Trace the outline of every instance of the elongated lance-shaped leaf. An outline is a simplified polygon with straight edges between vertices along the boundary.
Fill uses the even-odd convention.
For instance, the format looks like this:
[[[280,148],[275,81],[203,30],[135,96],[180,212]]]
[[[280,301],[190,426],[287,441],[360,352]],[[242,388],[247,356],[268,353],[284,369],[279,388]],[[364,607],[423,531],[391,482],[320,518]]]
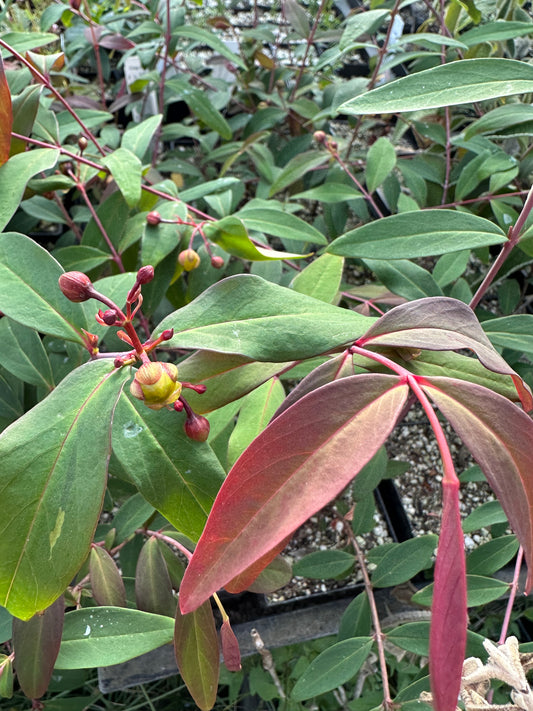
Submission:
[[[135,595],[137,608],[151,613],[174,617],[176,609],[176,600],[173,595],[171,581],[167,565],[158,541],[153,535],[145,543],[139,554],[135,576]]]
[[[63,627],[65,608],[63,597],[59,597],[51,606],[33,616],[30,620],[26,621],[14,618],[13,623],[13,644],[16,660],[17,679],[26,696],[32,699],[41,697],[46,691],[52,676],[55,662],[59,652]]]
[[[215,591],[226,584],[271,550],[306,520],[338,494],[370,459],[385,440],[394,426],[408,395],[408,387],[398,377],[391,375],[357,375],[328,384],[310,393],[273,421],[245,451],[229,473],[218,495],[205,528],[185,574],[180,591],[180,604],[183,613],[194,610]]]
[[[92,593],[93,597],[100,606],[109,606],[126,607],[126,593],[124,583],[121,575],[115,562],[109,552],[104,547],[93,545],[90,552],[89,559],[89,569]]]
[[[435,582],[430,633],[430,651],[429,658],[431,686],[436,711],[453,711],[456,707],[461,681],[462,668],[465,654],[467,631],[467,593],[464,548],[464,540],[459,509],[459,482],[443,481],[443,510],[435,570]]]
[[[346,257],[383,260],[398,259],[408,259],[445,254],[450,252],[502,243],[506,241],[505,233],[496,225],[488,220],[475,215],[445,209],[439,210],[435,209],[396,214],[367,224],[350,231],[334,240],[327,248],[327,252]]]
[[[285,363],[272,363],[258,362],[242,356],[204,351],[198,351],[179,364],[179,380],[205,384],[207,388],[206,393],[198,394],[189,389],[186,394],[187,399],[194,411],[200,414],[208,413],[240,398],[290,366],[296,363],[290,361]]]
[[[11,139],[11,132],[13,120],[11,97],[10,91],[5,72],[2,58],[0,56],[0,165],[4,164],[9,158]]]
[[[478,385],[450,378],[430,377],[421,381],[422,387],[447,419],[481,467],[491,487],[501,503],[502,507],[524,550],[528,571],[527,590],[531,590],[533,563],[533,483],[531,475],[531,453],[533,449],[533,421],[519,407],[500,395]]]
[[[62,641],[56,665],[57,669],[79,669],[118,664],[157,648],[172,641],[174,625],[173,619],[166,616],[153,614],[138,610],[118,607],[91,607],[76,610],[66,613]]]
[[[174,640],[175,653],[179,671],[191,695],[199,708],[203,711],[209,711],[214,705],[216,698],[220,665],[218,641],[212,609],[209,600],[196,610],[188,614],[182,615],[178,607],[176,614]]]
[[[520,61],[498,58],[484,58],[455,61],[404,77],[359,96],[341,105],[338,109],[339,113],[364,114],[391,113],[441,107],[473,102],[533,91],[533,67]]]
[[[184,415],[165,410],[153,411],[139,401],[134,404],[124,393],[117,406],[113,435],[113,450],[133,482],[146,499],[165,516],[176,529],[196,541],[203,530],[209,511],[225,475],[223,468],[207,443],[192,442],[183,431]]]
[[[80,328],[89,328],[81,304],[71,302],[63,295],[58,286],[58,279],[64,271],[57,261],[44,249],[29,238],[21,234],[12,232],[0,235],[0,311],[21,323],[46,334],[68,340],[82,342]]]
[[[86,558],[101,508],[106,484],[107,467],[110,450],[110,429],[115,404],[124,381],[124,374],[114,371],[109,361],[101,360],[85,364],[68,375],[49,396],[4,431],[0,437],[0,563],[0,603],[16,616],[26,619],[48,606],[63,592]]]
[[[466,348],[475,352],[481,362],[486,368],[495,372],[511,376],[526,412],[533,409],[533,399],[530,391],[520,377],[506,362],[492,345],[471,309],[461,301],[446,297],[430,297],[400,305],[390,310],[373,325],[357,343],[361,346],[386,346],[416,348],[438,351],[455,350]]]
[[[2,194],[2,201],[0,205],[0,230],[3,230],[17,209],[23,196],[27,182],[35,175],[54,167],[59,157],[59,150],[46,148],[39,148],[12,156],[7,162],[0,166],[0,194]]]
[[[293,388],[275,413],[275,417],[279,416],[285,410],[305,395],[321,386],[338,379],[354,375],[353,356],[346,351],[343,353],[335,356],[313,369],[313,371],[300,381],[297,386]]]
[[[175,333],[173,338],[166,343],[172,347],[202,349],[243,355],[255,360],[280,362],[311,357],[339,346],[353,342],[372,322],[370,318],[316,300],[252,275],[239,275],[222,280],[205,291],[191,303],[166,317],[156,329],[156,336],[166,329],[173,328]]]

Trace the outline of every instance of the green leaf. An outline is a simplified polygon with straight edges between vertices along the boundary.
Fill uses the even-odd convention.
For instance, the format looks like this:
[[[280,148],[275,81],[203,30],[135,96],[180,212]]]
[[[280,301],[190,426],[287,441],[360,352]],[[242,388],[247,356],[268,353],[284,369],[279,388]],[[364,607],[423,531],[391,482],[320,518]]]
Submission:
[[[0,603],[21,619],[27,619],[53,602],[68,585],[86,557],[101,509],[107,478],[111,420],[117,397],[123,385],[123,373],[114,371],[109,361],[99,360],[85,364],[68,375],[51,394],[4,431],[0,437],[0,457],[3,465],[0,477],[2,534],[0,538]]]
[[[151,518],[154,513],[155,509],[139,492],[129,497],[120,507],[120,508],[113,518],[113,526],[116,531],[116,542],[120,543],[124,541]]]
[[[0,321],[0,364],[11,373],[25,382],[52,390],[55,384],[49,359],[41,340],[35,330],[22,325],[5,316]]]
[[[366,185],[369,192],[372,193],[380,186],[391,172],[396,164],[396,152],[394,147],[388,139],[384,137],[379,137],[370,147],[367,153],[367,161],[365,173]]]
[[[65,271],[76,271],[87,272],[104,264],[112,259],[111,254],[102,251],[96,248],[83,245],[73,245],[55,250],[53,255],[61,265]]]
[[[500,580],[488,577],[476,575],[467,575],[467,607],[473,607],[486,604],[499,598],[509,591],[509,584]],[[418,605],[431,606],[433,595],[434,584],[432,583],[413,595],[410,601]]]
[[[82,341],[79,328],[88,327],[81,304],[70,302],[59,289],[58,280],[63,270],[53,257],[43,248],[24,235],[16,233],[5,233],[0,236],[0,311],[21,323],[49,335],[78,342]]]
[[[481,134],[498,134],[502,133],[505,135],[512,132],[512,127],[516,125],[515,134],[520,134],[521,130],[521,124],[525,124],[525,127],[528,132],[532,129],[530,127],[533,120],[533,108],[532,104],[513,103],[499,106],[488,112],[472,123],[467,127],[464,133],[465,140],[470,140],[474,135]]]
[[[520,93],[528,93],[533,91],[533,66],[517,60],[498,58],[460,60],[437,66],[399,79],[374,89],[339,106],[339,112],[353,115],[391,113],[406,111],[417,111],[493,99]]]
[[[161,123],[162,118],[162,114],[157,114],[146,119],[139,124],[134,125],[126,130],[122,136],[121,147],[132,153],[141,161],[142,161]]]
[[[371,35],[376,32],[389,14],[389,10],[379,9],[372,9],[359,13],[355,13],[349,16],[344,30],[339,43],[339,47],[341,51],[348,49],[358,39],[365,35]]]
[[[482,42],[500,42],[522,36],[531,34],[531,22],[509,21],[497,20],[492,22],[488,22],[484,24],[467,31],[460,35],[460,40],[469,47],[471,47]]]
[[[204,123],[207,127],[219,134],[225,140],[231,140],[233,133],[231,127],[221,113],[214,108],[212,103],[206,93],[192,86],[186,81],[174,78],[166,81],[166,88],[171,89],[177,92],[181,100],[183,100],[200,121]]]
[[[180,614],[179,607],[176,614],[174,642],[177,663],[181,675],[191,695],[199,708],[203,711],[209,711],[215,703],[218,685],[219,667],[219,649],[217,636],[211,604],[207,601],[195,611],[185,615]]]
[[[370,605],[366,592],[361,592],[352,600],[344,612],[340,620],[337,641],[341,641],[349,638],[369,635],[372,627]]]
[[[469,574],[482,575],[491,575],[502,568],[505,565],[516,555],[519,547],[519,543],[515,535],[506,535],[491,540],[481,545],[470,553],[466,559],[466,569]]]
[[[248,230],[253,230],[276,236],[281,238],[321,245],[326,245],[327,241],[323,234],[314,227],[295,215],[283,211],[275,207],[265,206],[261,207],[246,207],[234,215],[243,221]]]
[[[422,267],[408,260],[400,259],[387,261],[383,260],[364,259],[365,263],[376,275],[382,284],[395,294],[409,300],[413,300],[433,296],[443,296],[442,291],[429,272]]]
[[[394,645],[418,655],[427,657],[429,653],[429,633],[430,623],[425,621],[403,624],[386,633],[386,639]]]
[[[56,669],[81,669],[118,664],[150,651],[172,641],[174,625],[172,618],[153,614],[137,610],[117,607],[96,607],[76,610],[65,614],[62,642],[56,664]]]
[[[433,558],[437,545],[438,537],[432,534],[427,534],[394,545],[380,560],[372,574],[372,584],[376,587],[389,587],[403,583],[409,580],[419,572],[431,566]]]
[[[498,500],[486,502],[475,509],[462,521],[463,532],[467,533],[494,525],[498,523],[507,523],[507,518]]]
[[[334,689],[352,679],[362,666],[370,653],[373,645],[373,640],[367,637],[356,637],[335,643],[316,657],[304,671],[296,683],[292,691],[291,698],[297,701],[308,699]]]
[[[470,255],[470,251],[465,249],[461,251],[442,255],[437,261],[433,270],[432,275],[437,284],[442,288],[450,284],[463,275],[468,263]]]
[[[109,606],[126,607],[126,593],[124,583],[121,575],[112,557],[104,547],[92,545],[89,557],[89,571],[91,584],[92,596],[97,603],[102,606]]]
[[[469,213],[464,213],[446,209],[440,210],[431,209],[394,215],[366,224],[339,237],[330,244],[326,251],[341,256],[367,259],[407,259],[444,254],[451,252],[503,243],[506,239],[504,232],[496,225],[485,219]]]
[[[290,196],[290,200],[298,200],[302,199],[309,200],[314,200],[332,204],[357,199],[362,197],[362,193],[351,186],[341,183],[328,182],[321,185],[299,193]]]
[[[533,315],[529,314],[516,314],[513,315],[492,319],[482,323],[483,329],[490,340],[495,346],[512,349],[521,353],[533,354]]]
[[[151,536],[142,547],[138,559],[135,576],[135,596],[137,608],[154,614],[167,615],[174,618],[176,610],[176,600],[173,595],[171,581],[163,553],[158,541],[155,536]]]
[[[331,549],[315,551],[305,556],[294,563],[293,570],[293,575],[314,579],[324,579],[344,577],[351,572],[353,572],[356,560],[354,555],[342,550]]]
[[[313,261],[291,281],[290,287],[296,291],[315,298],[327,303],[332,303],[336,301],[340,287],[341,280],[344,266],[344,259],[340,258],[335,255],[324,254]]]
[[[109,169],[128,206],[132,208],[136,206],[141,197],[142,165],[138,157],[131,151],[123,147],[117,149],[113,152],[101,158],[101,163]]]
[[[217,244],[229,254],[244,259],[252,261],[263,261],[285,259],[294,259],[303,258],[310,255],[305,255],[278,251],[257,246],[250,240],[247,230],[242,220],[233,216],[229,216],[217,221],[206,223],[204,230],[205,236],[211,241]]]
[[[183,431],[184,416],[167,410],[153,411],[137,400],[135,404],[124,394],[117,405],[113,430],[113,450],[133,482],[147,501],[165,516],[176,529],[196,541],[202,531],[213,501],[224,478],[224,471],[207,443],[192,442]]]
[[[269,193],[270,197],[283,190],[298,180],[300,181],[307,172],[314,169],[327,162],[330,158],[329,153],[312,150],[297,155],[289,161],[277,176],[271,186]]]
[[[255,438],[268,424],[274,414],[285,398],[285,391],[278,378],[272,378],[250,393],[244,398],[237,423],[230,437],[228,444],[228,463],[231,467],[237,459]]]
[[[172,34],[173,37],[182,37],[192,39],[208,46],[237,66],[246,69],[246,65],[239,55],[234,53],[228,47],[219,37],[209,30],[200,27],[196,25],[181,25],[173,29]]]
[[[31,32],[20,32],[15,31],[0,33],[0,38],[12,48],[23,55],[27,51],[42,47],[53,42],[57,42],[58,38],[56,34],[33,31]],[[9,57],[9,50],[2,48],[2,52],[5,52]]]
[[[56,164],[59,157],[59,151],[55,149],[44,148],[35,149],[12,156],[7,162],[0,166],[0,193],[2,197],[0,205],[0,230],[3,230],[19,206],[27,183],[34,175],[53,168]]]
[[[207,387],[207,391],[202,394],[198,394],[191,390],[187,394],[187,400],[197,414],[206,414],[240,398],[256,388],[292,364],[291,360],[285,363],[273,363],[257,362],[241,356],[205,351],[198,351],[179,364],[179,379],[195,383],[204,383]]]
[[[239,275],[222,280],[208,289],[188,305],[166,317],[156,330],[156,335],[169,328],[174,328],[174,336],[168,343],[171,347],[213,350],[244,355],[255,360],[277,362],[306,358],[322,353],[338,346],[353,342],[369,324],[369,319],[353,312],[326,304],[274,284],[252,275]]]

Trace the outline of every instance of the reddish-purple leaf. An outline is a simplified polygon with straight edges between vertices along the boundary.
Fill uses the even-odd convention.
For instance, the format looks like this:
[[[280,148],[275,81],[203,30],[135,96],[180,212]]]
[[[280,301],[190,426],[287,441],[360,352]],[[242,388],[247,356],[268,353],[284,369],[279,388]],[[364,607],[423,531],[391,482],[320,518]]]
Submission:
[[[460,687],[467,632],[467,609],[464,541],[459,510],[458,484],[443,482],[443,509],[436,564],[430,636],[430,647],[429,662],[432,694],[436,711],[455,711]]]
[[[204,711],[209,711],[214,705],[216,698],[218,683],[220,660],[218,640],[215,624],[210,602],[207,601],[193,612],[183,615],[178,608],[176,613],[174,643],[176,659],[179,671],[190,693],[198,707]]]
[[[274,417],[277,417],[284,411],[298,400],[308,393],[325,384],[354,374],[353,360],[353,356],[346,351],[331,358],[317,367],[308,375],[291,391],[282,404],[275,413]]]
[[[458,300],[446,297],[428,297],[397,306],[389,311],[374,324],[356,344],[360,346],[387,346],[417,348],[436,351],[466,349],[474,351],[483,365],[490,370],[511,376],[525,410],[529,411],[533,409],[533,399],[529,389],[518,375],[506,362],[494,348],[479,323],[473,311],[464,303]]]
[[[267,568],[276,558],[289,542],[291,536],[289,536],[277,544],[276,547],[266,553],[255,561],[247,568],[235,577],[224,586],[227,592],[237,594],[249,589],[257,579],[260,574],[264,572]]]
[[[124,51],[131,49],[135,47],[135,43],[119,34],[109,34],[101,38],[99,42],[99,46],[109,49]]]
[[[516,405],[500,395],[476,384],[450,378],[432,377],[420,381],[421,386],[438,407],[471,452],[486,476],[524,550],[529,573],[526,585],[528,592],[532,586],[533,554],[533,479],[531,475],[531,458],[533,450],[533,420]]]
[[[11,95],[4,69],[3,61],[0,55],[0,166],[8,160],[10,152],[12,123],[13,121]]]
[[[39,698],[45,693],[51,678],[55,662],[59,651],[62,635],[64,616],[64,601],[62,595],[52,605],[25,622],[14,617],[13,624],[13,642],[15,654],[15,666],[19,683],[25,695],[32,699]]]
[[[202,535],[186,571],[180,591],[180,604],[183,612],[194,610],[213,593],[270,551],[339,493],[371,458],[389,435],[408,396],[408,386],[396,375],[364,374],[341,379],[311,392],[270,423],[239,458],[226,479],[216,499]]]
[[[231,627],[229,619],[226,619],[223,623],[220,630],[220,635],[222,654],[225,666],[230,671],[239,671],[241,668],[241,656],[238,641]]]

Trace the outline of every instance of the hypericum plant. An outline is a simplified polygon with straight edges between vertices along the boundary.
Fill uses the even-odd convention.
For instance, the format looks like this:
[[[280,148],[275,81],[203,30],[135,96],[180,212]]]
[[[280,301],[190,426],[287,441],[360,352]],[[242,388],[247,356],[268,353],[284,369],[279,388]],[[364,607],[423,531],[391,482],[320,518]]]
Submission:
[[[200,709],[210,709],[216,701],[219,649],[210,597],[221,607],[221,648],[228,668],[239,668],[238,647],[216,591],[267,590],[287,576],[275,560],[294,530],[376,462],[389,435],[414,402],[420,403],[435,434],[443,460],[443,507],[434,580],[429,650],[432,702],[438,711],[456,709],[467,638],[467,580],[459,506],[459,482],[439,416],[447,418],[484,472],[521,544],[513,591],[523,554],[530,570],[533,552],[532,421],[529,296],[531,106],[505,98],[533,90],[533,70],[527,63],[484,55],[487,39],[507,53],[503,40],[531,31],[522,15],[470,29],[476,9],[431,8],[441,34],[414,33],[391,52],[391,29],[401,5],[356,13],[340,26],[320,26],[329,9],[323,1],[312,20],[298,2],[283,2],[284,26],[256,26],[239,36],[237,52],[225,45],[216,30],[232,28],[224,16],[201,25],[167,0],[115,11],[87,2],[55,3],[43,13],[42,33],[0,35],[5,64],[0,62],[0,306],[0,492],[0,602],[14,619],[13,648],[1,659],[0,691],[8,696],[13,660],[21,687],[34,700],[44,695],[52,670],[115,664],[174,640],[180,672]],[[392,692],[373,587],[395,584],[431,566],[435,537],[406,542],[386,553],[369,578],[355,537],[364,528],[358,503],[341,521],[365,575],[366,592],[350,612],[357,617],[368,604],[368,624],[344,625],[344,637],[316,658],[291,691],[295,703],[328,691],[357,672],[374,647],[378,650],[385,708],[413,697]],[[80,110],[71,99],[84,88],[64,68],[64,53],[35,52],[57,40],[52,23],[62,23],[71,68],[91,58],[97,75]],[[345,57],[370,45],[380,48],[368,76],[345,81],[334,73]],[[200,41],[228,60],[231,79],[208,75],[192,51]],[[118,55],[142,57],[140,76],[129,88],[110,71]],[[411,71],[402,80],[377,87],[382,74],[400,58]],[[334,136],[330,118],[351,115],[348,136]],[[34,231],[55,223],[65,228],[55,245]],[[517,541],[501,540],[498,565],[516,553]],[[142,120],[119,126],[117,111],[136,108]],[[189,115],[174,123],[169,105],[183,98]],[[155,87],[157,115],[142,114]],[[406,564],[396,578],[388,569],[393,558]],[[399,113],[398,123],[362,118]],[[353,269],[372,285],[345,281]],[[410,149],[397,143],[408,127],[412,134]],[[363,129],[377,140],[357,149]],[[349,656],[348,669],[337,669],[338,655]],[[299,381],[286,397],[283,378]],[[369,477],[375,485],[386,469],[385,463]],[[188,558],[186,571],[169,546]],[[500,641],[507,637],[512,596]],[[452,107],[476,101],[470,113]],[[279,58],[285,44],[290,48],[287,62]]]

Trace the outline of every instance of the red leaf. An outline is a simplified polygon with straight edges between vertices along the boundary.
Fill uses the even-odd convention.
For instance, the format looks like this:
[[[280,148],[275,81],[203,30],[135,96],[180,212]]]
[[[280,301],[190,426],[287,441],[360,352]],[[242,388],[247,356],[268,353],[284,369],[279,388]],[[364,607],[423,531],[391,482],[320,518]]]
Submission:
[[[198,707],[204,711],[209,711],[213,706],[216,700],[219,672],[220,658],[217,634],[211,604],[207,601],[193,612],[182,616],[178,607],[176,614],[174,642],[176,660],[179,671],[190,693]]]
[[[255,582],[260,573],[264,571],[267,567],[278,555],[286,546],[290,539],[290,535],[287,538],[282,540],[277,546],[256,561],[250,566],[239,574],[224,586],[227,592],[237,594],[246,590]]]
[[[386,346],[417,348],[436,351],[466,349],[474,351],[482,364],[489,370],[511,376],[525,411],[533,410],[533,399],[529,388],[494,348],[479,323],[473,311],[463,302],[447,297],[428,297],[395,307],[378,320],[356,343],[360,346]]]
[[[442,522],[435,568],[435,580],[432,610],[429,662],[432,694],[436,711],[455,711],[461,682],[462,669],[466,644],[467,622],[466,576],[464,552],[464,541],[459,510],[459,501],[458,494],[459,484],[443,482],[443,507]]]
[[[531,458],[533,450],[533,421],[517,406],[504,397],[479,385],[449,378],[433,377],[418,381],[461,438],[480,466],[499,501],[524,550],[529,573],[526,588],[529,593],[532,586],[533,554],[533,479],[531,475]]]
[[[226,619],[223,623],[220,630],[220,634],[222,653],[225,666],[230,671],[239,671],[241,668],[241,656],[238,641],[231,627],[229,619]]]
[[[8,160],[10,152],[12,123],[13,123],[11,95],[4,69],[2,57],[0,55],[0,166]]]
[[[15,665],[19,684],[26,695],[33,699],[39,698],[45,693],[51,678],[55,662],[59,652],[63,628],[64,614],[64,601],[61,595],[52,605],[25,622],[14,617],[13,624],[13,642],[15,654]]]
[[[341,379],[312,391],[270,423],[239,458],[226,479],[216,499],[204,530],[185,574],[180,591],[180,603],[183,613],[193,610],[211,595],[268,553],[340,492],[372,457],[389,435],[408,396],[408,386],[396,375],[364,374]]]
[[[126,38],[119,34],[115,34],[111,35],[106,35],[100,39],[99,45],[108,49],[114,49],[124,51],[131,49],[136,46],[134,42]]]

